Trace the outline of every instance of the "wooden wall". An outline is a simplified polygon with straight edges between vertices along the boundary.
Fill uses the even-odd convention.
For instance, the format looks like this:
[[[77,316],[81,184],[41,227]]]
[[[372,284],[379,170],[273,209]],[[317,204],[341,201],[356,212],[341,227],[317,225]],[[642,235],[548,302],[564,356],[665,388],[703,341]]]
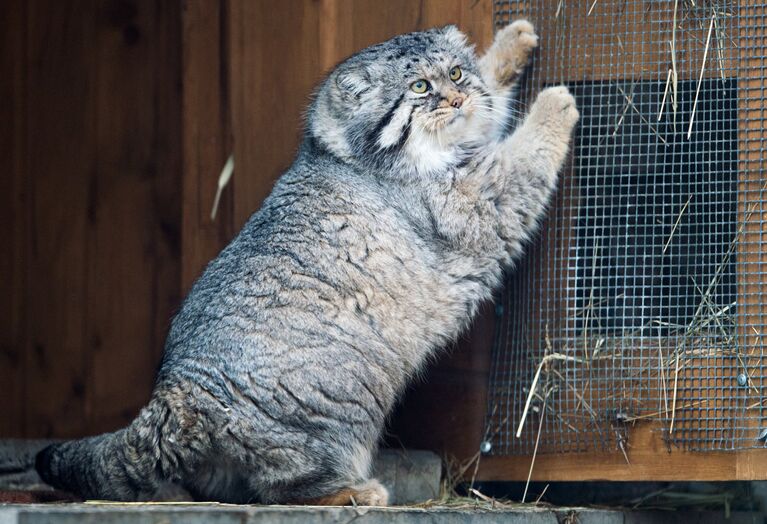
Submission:
[[[180,112],[180,17],[177,3],[148,0],[5,0],[0,5],[0,195],[2,251],[0,255],[0,390],[2,397],[0,436],[69,437],[115,428],[131,418],[148,398],[166,327],[180,294]]]
[[[492,38],[492,2],[488,0],[220,0],[155,1],[151,0],[7,0],[0,4],[0,203],[0,396],[0,437],[72,437],[114,429],[128,423],[148,398],[170,318],[193,281],[259,205],[293,157],[300,135],[301,115],[312,89],[326,71],[351,52],[399,33],[456,22],[482,49]],[[468,339],[433,371],[430,383],[415,387],[394,427],[402,440],[424,447],[466,433],[460,412],[483,416],[486,356],[470,346],[486,346],[488,330]],[[236,157],[236,172],[215,220],[209,218],[219,171],[232,150]],[[433,437],[424,439],[417,424],[424,413],[454,400],[455,410],[437,412]]]

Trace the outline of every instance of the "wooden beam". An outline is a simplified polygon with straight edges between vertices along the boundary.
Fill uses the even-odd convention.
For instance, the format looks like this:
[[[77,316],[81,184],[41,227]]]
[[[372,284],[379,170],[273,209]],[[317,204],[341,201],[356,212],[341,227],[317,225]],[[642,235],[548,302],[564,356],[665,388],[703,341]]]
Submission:
[[[762,449],[700,453],[667,448],[655,426],[650,423],[633,428],[628,453],[629,464],[621,451],[559,454],[541,454],[536,457],[532,474],[532,481],[595,481],[599,480],[620,481],[706,481],[763,480],[767,469],[767,453]],[[481,458],[477,480],[487,480],[523,481],[527,479],[532,457],[526,456],[490,456]]]

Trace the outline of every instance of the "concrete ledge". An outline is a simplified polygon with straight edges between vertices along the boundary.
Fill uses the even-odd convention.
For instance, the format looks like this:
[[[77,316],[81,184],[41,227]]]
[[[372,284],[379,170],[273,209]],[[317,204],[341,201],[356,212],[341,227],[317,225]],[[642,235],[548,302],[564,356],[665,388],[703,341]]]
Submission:
[[[581,524],[710,524],[725,522],[729,524],[749,524],[762,521],[763,515],[747,512],[733,512],[728,521],[722,512],[629,512],[575,508],[524,508],[509,510],[430,508],[376,508],[281,506],[245,506],[214,504],[105,504],[21,505],[0,505],[0,524],[94,524],[98,523],[113,524],[302,524],[308,522],[325,524],[354,522],[358,524],[424,524],[429,523],[452,524],[477,524],[501,522],[512,524],[557,524],[561,522],[577,522]]]
[[[439,456],[432,452],[428,451],[398,450],[384,449],[379,452],[373,467],[373,477],[378,479],[390,491],[390,503],[394,505],[403,505],[417,503],[439,498],[442,465]]]

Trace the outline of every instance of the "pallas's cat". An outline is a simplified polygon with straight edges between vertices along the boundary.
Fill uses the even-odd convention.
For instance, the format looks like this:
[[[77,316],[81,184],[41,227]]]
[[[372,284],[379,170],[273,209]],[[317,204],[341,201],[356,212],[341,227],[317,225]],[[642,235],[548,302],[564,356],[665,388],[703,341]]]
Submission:
[[[488,299],[544,213],[568,150],[571,132],[579,116],[573,98],[563,86],[543,90],[519,125],[510,124],[510,97],[538,41],[531,24],[519,20],[498,32],[491,48],[479,59],[461,31],[452,26],[404,35],[365,49],[338,65],[319,86],[307,114],[305,134],[296,159],[239,234],[203,272],[172,323],[152,398],[133,423],[114,433],[53,445],[39,453],[36,467],[46,482],[89,498],[128,500],[153,498],[163,484],[179,485],[197,499],[238,502],[346,504],[385,505],[388,491],[370,476],[371,460],[393,404],[408,381],[437,350],[456,338],[466,327],[482,301]]]

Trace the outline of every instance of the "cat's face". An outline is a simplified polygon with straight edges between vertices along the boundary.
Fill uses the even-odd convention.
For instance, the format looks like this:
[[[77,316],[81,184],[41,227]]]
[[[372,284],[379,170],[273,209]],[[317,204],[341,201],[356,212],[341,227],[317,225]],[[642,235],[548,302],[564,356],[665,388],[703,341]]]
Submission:
[[[453,26],[403,35],[361,51],[337,67],[320,88],[316,101],[309,114],[309,131],[335,154],[368,165],[385,168],[396,168],[425,173],[439,171],[462,160],[472,147],[486,141],[497,120],[493,99],[480,76],[473,48],[467,44],[465,36]]]

